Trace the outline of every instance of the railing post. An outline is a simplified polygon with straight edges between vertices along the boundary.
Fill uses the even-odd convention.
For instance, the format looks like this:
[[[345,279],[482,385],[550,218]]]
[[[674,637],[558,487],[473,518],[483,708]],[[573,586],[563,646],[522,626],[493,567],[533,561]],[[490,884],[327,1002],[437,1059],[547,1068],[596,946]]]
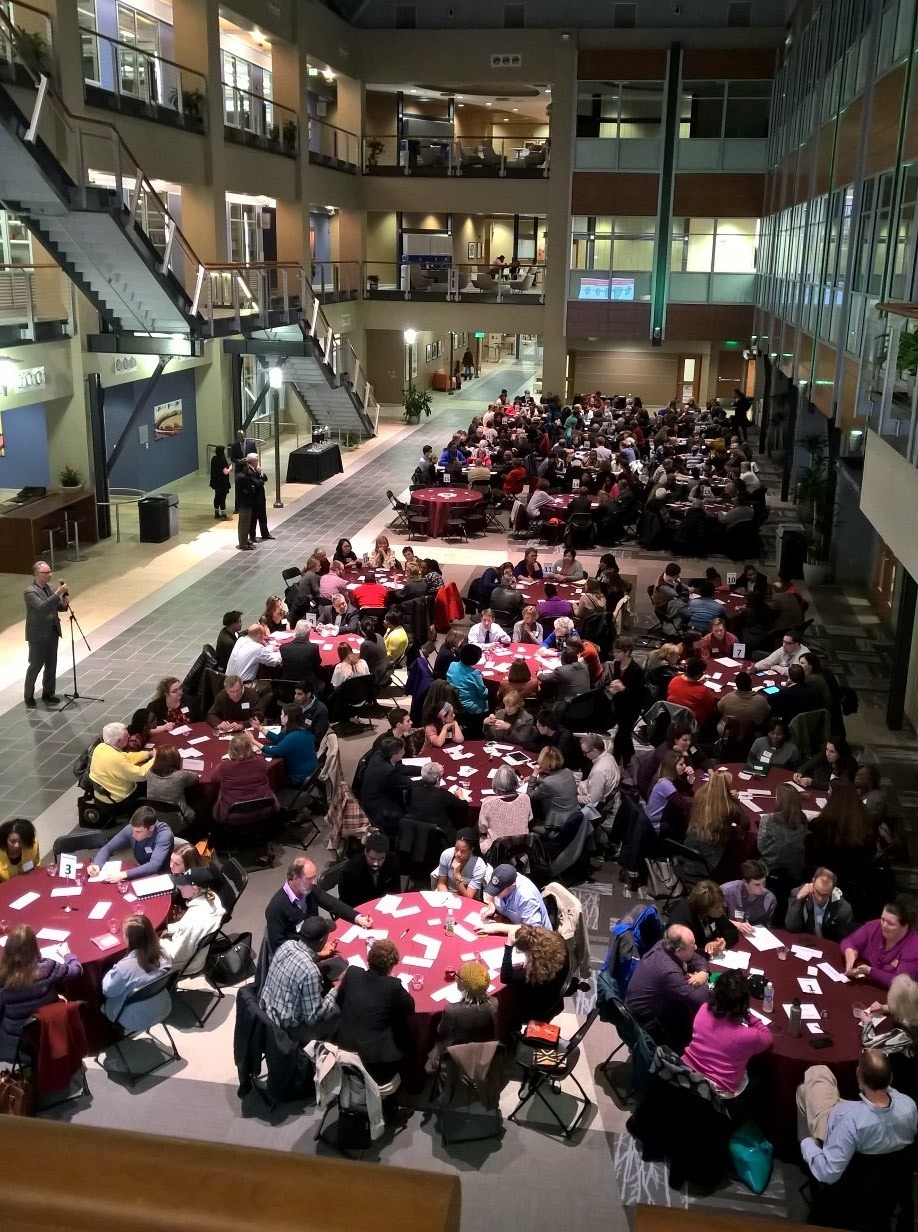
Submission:
[[[34,288],[33,283],[34,275],[34,271],[25,276],[26,280],[27,300],[27,325],[28,337],[34,341],[35,337],[35,317]]]
[[[24,136],[24,140],[33,144],[37,138],[37,132],[42,109],[49,85],[49,77],[43,73],[40,78],[29,126]]]
[[[324,363],[329,364],[331,354],[334,340],[334,336],[332,328],[328,325],[325,339],[324,350]]]
[[[204,265],[199,263],[197,273],[191,311],[193,316],[199,315],[200,307],[200,301],[203,288],[203,284],[206,272]]]
[[[171,216],[166,219],[165,232],[166,239],[162,261],[160,265],[160,272],[165,273],[169,270],[176,227],[174,221]]]
[[[317,333],[317,325],[320,306],[318,299],[313,291],[313,305],[310,324],[310,332],[313,337],[315,337]]]
[[[132,190],[129,207],[130,217],[132,223],[136,221],[136,217],[143,185],[144,174],[142,170],[138,167],[134,186]]]

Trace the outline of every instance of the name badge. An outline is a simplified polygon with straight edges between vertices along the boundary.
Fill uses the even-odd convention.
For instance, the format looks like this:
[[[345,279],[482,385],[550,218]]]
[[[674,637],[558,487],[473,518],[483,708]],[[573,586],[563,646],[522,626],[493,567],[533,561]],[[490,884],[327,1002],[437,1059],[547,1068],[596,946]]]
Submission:
[[[27,861],[22,863],[21,868],[21,872],[24,873],[31,872],[35,866],[33,861]]]
[[[240,710],[246,711],[250,709],[250,703],[246,702],[240,702]]]

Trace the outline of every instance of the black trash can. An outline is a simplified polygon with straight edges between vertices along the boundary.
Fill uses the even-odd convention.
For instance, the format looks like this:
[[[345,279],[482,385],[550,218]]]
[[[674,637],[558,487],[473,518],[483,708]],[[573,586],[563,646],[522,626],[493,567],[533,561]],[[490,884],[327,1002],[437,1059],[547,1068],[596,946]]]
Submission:
[[[139,537],[141,542],[155,543],[164,542],[178,533],[178,495],[169,493],[144,498],[138,502],[139,516]]]
[[[807,544],[805,527],[799,523],[780,523],[776,530],[776,555],[779,574],[790,579],[800,579],[803,575],[803,564],[806,558]]]

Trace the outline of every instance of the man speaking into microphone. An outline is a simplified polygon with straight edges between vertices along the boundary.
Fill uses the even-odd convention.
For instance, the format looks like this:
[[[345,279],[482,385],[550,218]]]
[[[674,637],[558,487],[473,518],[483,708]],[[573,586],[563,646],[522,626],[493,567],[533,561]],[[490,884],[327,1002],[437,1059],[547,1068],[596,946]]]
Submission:
[[[60,700],[55,694],[58,642],[62,635],[59,613],[69,607],[69,591],[63,580],[53,590],[50,583],[52,569],[41,559],[33,565],[33,582],[24,592],[26,610],[25,633],[29,654],[24,693],[24,701],[27,708],[35,708],[34,689],[38,673],[42,671],[42,699],[50,705],[58,704]]]

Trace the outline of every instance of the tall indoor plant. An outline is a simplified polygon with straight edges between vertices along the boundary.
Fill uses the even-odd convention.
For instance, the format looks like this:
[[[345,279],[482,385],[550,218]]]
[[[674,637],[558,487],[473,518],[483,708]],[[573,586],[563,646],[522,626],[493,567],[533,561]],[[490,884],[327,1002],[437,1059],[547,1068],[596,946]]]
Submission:
[[[817,432],[798,439],[797,445],[808,456],[808,465],[800,475],[797,490],[797,502],[804,506],[807,531],[807,559],[804,565],[804,577],[808,585],[817,585],[825,582],[829,569],[829,556],[834,525],[835,486],[829,467],[829,449],[826,437]]]
[[[412,383],[407,389],[403,390],[403,421],[409,424],[419,424],[422,414],[428,418],[431,414],[432,402],[430,391],[421,390]]]

